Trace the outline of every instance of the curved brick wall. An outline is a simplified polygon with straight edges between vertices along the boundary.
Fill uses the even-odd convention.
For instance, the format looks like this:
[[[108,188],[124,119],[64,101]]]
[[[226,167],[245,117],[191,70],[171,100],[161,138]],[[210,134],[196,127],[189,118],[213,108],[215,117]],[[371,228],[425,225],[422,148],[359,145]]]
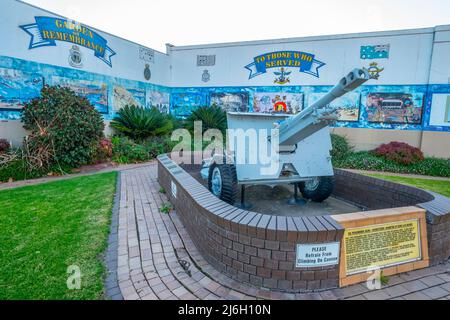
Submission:
[[[270,216],[242,210],[225,203],[211,194],[204,186],[175,164],[167,156],[163,156],[159,159],[159,168],[158,172],[159,182],[167,191],[167,195],[177,211],[178,215],[194,240],[196,245],[208,261],[219,270],[240,281],[252,284],[259,287],[289,291],[299,291],[325,289],[338,287],[339,281],[339,266],[321,268],[299,269],[294,268],[296,256],[296,244],[301,243],[323,243],[340,241],[343,235],[343,228],[329,217],[294,218]],[[177,199],[172,195],[172,181],[177,185]]]
[[[450,255],[450,199],[440,195],[420,189],[370,177],[342,170],[335,170],[336,184],[334,195],[336,197],[344,199],[368,210],[373,210],[409,206],[417,206],[427,210],[427,224],[430,264],[435,265],[443,262],[449,259]]]
[[[158,157],[158,174],[159,182],[165,189],[181,220],[205,259],[220,271],[242,282],[265,288],[296,292],[335,288],[339,285],[339,266],[301,269],[295,268],[296,244],[314,244],[343,241],[344,228],[330,217],[281,217],[266,215],[239,209],[224,202],[214,196],[200,183],[177,165],[167,155]],[[364,176],[337,170],[336,175],[338,186],[336,195],[370,209],[374,206],[379,206],[381,201],[386,201],[383,208],[398,207],[404,205],[416,205],[421,202],[436,201],[433,195],[418,189],[406,190],[404,186],[389,183],[373,178],[371,182]],[[430,248],[434,239],[439,243],[450,240],[448,219],[443,225],[439,224],[439,230],[448,226],[444,233],[439,231],[440,237],[430,234]],[[447,254],[444,244],[438,248],[439,256],[435,254],[435,259],[440,259]],[[367,197],[367,187],[376,197],[376,202]],[[172,182],[176,188],[176,198],[172,192]],[[366,186],[365,192],[357,189]],[[436,216],[431,212],[429,216]],[[445,218],[450,218],[450,213]]]

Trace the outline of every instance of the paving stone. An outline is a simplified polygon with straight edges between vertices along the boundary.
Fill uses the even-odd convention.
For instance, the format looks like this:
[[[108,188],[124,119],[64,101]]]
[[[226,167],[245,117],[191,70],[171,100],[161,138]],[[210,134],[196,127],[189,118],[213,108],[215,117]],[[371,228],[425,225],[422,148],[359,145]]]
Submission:
[[[426,289],[429,288],[424,283],[418,280],[414,280],[416,281],[407,282],[402,284],[403,287],[410,292],[414,292]]]
[[[450,282],[448,282],[446,283],[441,285],[440,287],[450,293]]]
[[[363,296],[368,300],[386,300],[391,298],[391,296],[384,291],[382,290],[376,290],[363,294]]]
[[[450,299],[450,264],[419,270],[396,276],[391,276],[389,286],[377,291],[371,291],[363,284],[316,293],[289,293],[260,289],[264,279],[252,274],[249,281],[260,286],[245,285],[221,273],[206,261],[195,245],[187,230],[180,220],[175,210],[169,216],[159,212],[159,208],[168,201],[167,197],[159,193],[160,187],[157,180],[157,165],[151,165],[121,172],[120,177],[120,203],[116,220],[114,224],[106,260],[110,276],[105,283],[111,299],[148,300],[192,300],[196,299],[209,300],[225,299],[238,300],[270,299],[297,300],[332,300],[348,298],[350,300],[372,300],[385,299],[400,300]],[[250,246],[243,248],[236,244],[230,243],[231,248],[245,252],[245,255],[237,254],[241,264],[249,262],[253,268],[245,267],[246,272],[264,267],[264,259],[277,258],[285,258],[286,244],[275,241],[266,241],[254,238],[248,241]],[[288,272],[294,287],[306,289],[306,280],[304,286],[298,286],[303,279],[297,279],[293,272]],[[192,276],[191,278],[181,266],[177,259],[182,259],[191,263],[190,269]],[[286,259],[293,263],[288,252]],[[218,231],[211,229],[214,234]]]
[[[428,276],[424,278],[421,278],[420,281],[424,283],[429,287],[436,286],[445,283],[445,281],[439,277],[435,275],[431,276]]]
[[[448,291],[443,289],[439,287],[432,287],[434,288],[430,288],[423,291],[421,292],[423,293],[432,299],[435,300],[445,297],[448,295]]]
[[[394,298],[406,295],[410,293],[411,291],[405,288],[404,286],[400,285],[396,285],[394,286],[385,288],[385,289],[382,290],[390,296],[390,297]]]
[[[432,299],[423,293],[419,291],[419,292],[412,293],[408,295],[403,296],[404,299],[407,300],[430,300]]]

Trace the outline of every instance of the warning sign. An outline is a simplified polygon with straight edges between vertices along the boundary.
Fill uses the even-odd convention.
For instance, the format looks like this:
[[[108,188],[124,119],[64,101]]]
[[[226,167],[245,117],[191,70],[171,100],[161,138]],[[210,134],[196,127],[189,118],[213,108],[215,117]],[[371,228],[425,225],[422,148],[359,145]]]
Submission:
[[[369,269],[375,267],[383,268],[421,260],[422,258],[419,219],[414,220],[377,225],[351,229],[346,229],[344,237],[345,246],[346,268],[347,275],[355,274],[365,272]]]

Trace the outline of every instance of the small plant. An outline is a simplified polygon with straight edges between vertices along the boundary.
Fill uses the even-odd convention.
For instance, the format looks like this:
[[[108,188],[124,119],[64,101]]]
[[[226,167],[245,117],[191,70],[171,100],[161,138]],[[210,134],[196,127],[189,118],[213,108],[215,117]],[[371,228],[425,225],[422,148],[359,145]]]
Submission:
[[[187,121],[187,126],[190,131],[194,131],[194,123],[197,121],[202,122],[203,129],[203,133],[210,129],[217,129],[223,132],[225,132],[227,128],[227,119],[226,112],[221,108],[216,105],[212,105],[211,107],[201,107],[192,112],[192,114],[188,117]]]
[[[9,142],[5,139],[0,139],[0,154],[5,153],[7,153],[9,151],[11,147]]]
[[[333,159],[338,160],[342,160],[346,158],[352,153],[353,149],[350,145],[346,137],[340,136],[341,135],[331,134],[333,149],[331,153]]]
[[[97,152],[96,159],[97,162],[102,162],[107,161],[111,159],[113,155],[113,145],[111,139],[109,139],[105,138],[100,141]]]
[[[160,209],[160,212],[166,214],[170,214],[173,209],[172,205],[169,203],[164,204]]]
[[[154,108],[150,109],[136,106],[126,106],[120,110],[117,115],[111,123],[111,127],[115,129],[119,133],[137,141],[142,141],[150,137],[165,135],[169,134],[173,129],[173,125],[172,118],[166,114],[162,114],[158,109]]]
[[[126,137],[115,137],[112,139],[113,151],[113,161],[117,163],[123,164],[130,163],[136,163],[148,161],[150,158],[148,153],[144,146],[137,144],[130,139]]]
[[[380,277],[380,279],[379,279],[382,286],[387,286],[389,284],[390,280],[391,279],[387,276],[385,276],[383,272],[381,272]]]
[[[392,142],[388,144],[384,144],[370,152],[378,157],[382,157],[388,160],[404,165],[408,165],[417,164],[425,160],[423,152],[419,149],[411,146],[406,143],[398,142]]]
[[[161,187],[159,191],[159,193],[164,194],[166,194],[166,192],[165,188]]]

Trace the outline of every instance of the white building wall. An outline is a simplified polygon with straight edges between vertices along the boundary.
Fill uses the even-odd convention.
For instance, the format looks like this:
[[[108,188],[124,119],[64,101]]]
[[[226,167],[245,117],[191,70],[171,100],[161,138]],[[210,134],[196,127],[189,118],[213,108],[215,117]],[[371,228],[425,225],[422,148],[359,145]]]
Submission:
[[[320,78],[299,72],[292,68],[291,81],[290,85],[332,85],[347,72],[356,67],[369,67],[370,62],[376,62],[385,69],[376,85],[397,84],[405,85],[416,84],[427,84],[433,44],[434,28],[425,29],[336,36],[330,36],[241,43],[183,47],[173,47],[171,51],[173,71],[172,78],[173,87],[236,86],[266,86],[273,85],[274,76],[272,71],[249,80],[249,71],[244,67],[253,62],[253,58],[265,53],[287,50],[307,52],[314,54],[318,60],[327,64],[320,69]],[[360,57],[360,46],[390,44],[390,59],[364,60]],[[212,55],[216,55],[216,66],[207,68],[203,67],[197,67],[196,62],[197,55]],[[208,69],[212,76],[210,82],[204,83],[201,76],[204,69]]]
[[[0,56],[6,56],[24,60],[70,68],[72,68],[68,62],[69,52],[73,45],[72,43],[57,41],[56,47],[49,46],[28,50],[31,36],[21,29],[20,26],[35,23],[35,16],[44,16],[65,18],[19,1],[13,0],[0,0],[0,14],[1,20],[0,37],[1,41],[0,52]],[[143,74],[147,62],[140,59],[139,52],[140,45],[92,28],[108,41],[108,46],[112,48],[116,53],[112,58],[112,68],[98,58],[94,56],[94,51],[80,46],[80,50],[83,56],[83,68],[79,70],[138,81],[145,81]],[[154,63],[149,64],[152,74],[151,83],[159,85],[169,85],[169,57],[165,54],[155,51]]]

